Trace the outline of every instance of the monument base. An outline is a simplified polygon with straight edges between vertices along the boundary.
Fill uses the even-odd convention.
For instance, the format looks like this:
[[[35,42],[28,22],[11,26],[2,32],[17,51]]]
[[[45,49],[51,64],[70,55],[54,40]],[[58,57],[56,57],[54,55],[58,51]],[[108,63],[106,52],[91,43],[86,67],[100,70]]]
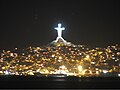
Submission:
[[[57,37],[56,40],[52,41],[50,44],[50,45],[59,46],[72,46],[75,45],[70,42],[68,42],[61,37]]]

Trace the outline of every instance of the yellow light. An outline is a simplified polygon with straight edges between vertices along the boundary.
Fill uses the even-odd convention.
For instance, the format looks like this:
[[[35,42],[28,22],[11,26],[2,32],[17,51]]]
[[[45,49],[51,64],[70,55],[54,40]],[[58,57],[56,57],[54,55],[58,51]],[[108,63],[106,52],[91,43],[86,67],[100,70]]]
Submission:
[[[60,59],[62,59],[61,55],[59,58]]]
[[[37,50],[41,49],[39,48],[41,47],[37,47]]]
[[[2,69],[5,69],[5,67],[2,67]]]
[[[88,54],[85,58],[86,60],[90,60],[90,56]]]
[[[7,53],[8,53],[12,52],[8,50]]]
[[[34,73],[33,72],[29,72],[30,75],[34,75]]]
[[[43,73],[45,74],[49,74],[49,71],[47,69],[43,69]]]
[[[91,56],[87,55],[86,58],[89,58]]]
[[[79,65],[78,68],[78,69],[80,73],[83,69],[81,65]]]
[[[13,57],[14,56],[12,52],[11,54],[9,55]]]
[[[104,52],[99,52],[98,51],[99,55],[103,53]]]
[[[25,67],[25,69],[28,69],[28,67]]]
[[[99,71],[96,71],[96,74],[99,74]]]
[[[61,44],[57,44],[57,46],[61,46]]]

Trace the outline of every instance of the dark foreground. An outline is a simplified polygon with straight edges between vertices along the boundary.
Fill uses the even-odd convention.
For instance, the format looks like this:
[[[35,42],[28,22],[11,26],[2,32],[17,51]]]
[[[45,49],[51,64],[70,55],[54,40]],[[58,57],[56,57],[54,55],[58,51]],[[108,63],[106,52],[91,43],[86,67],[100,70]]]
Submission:
[[[111,88],[113,89],[118,88],[116,89],[120,88],[120,78],[118,77],[84,77],[80,78],[76,77],[46,77],[44,76],[40,77],[42,76],[37,77],[33,76],[26,76],[28,77],[22,76],[0,76],[0,88],[13,88],[11,89],[16,88],[14,89],[19,88],[19,89],[26,88],[36,88],[34,89],[41,88],[63,88],[61,89],[66,88],[80,88],[84,89],[85,87],[85,89],[92,88],[103,88],[107,89]]]

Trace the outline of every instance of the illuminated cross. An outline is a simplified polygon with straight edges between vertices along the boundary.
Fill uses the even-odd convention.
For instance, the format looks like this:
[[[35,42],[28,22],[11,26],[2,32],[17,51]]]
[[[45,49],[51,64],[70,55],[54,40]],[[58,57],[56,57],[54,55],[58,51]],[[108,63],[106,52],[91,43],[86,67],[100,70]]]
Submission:
[[[58,27],[53,28],[56,29],[58,34],[58,36],[56,40],[57,43],[58,39],[62,39],[65,43],[65,41],[62,37],[62,30],[65,30],[64,26],[63,28],[61,28],[61,24],[59,22]]]
[[[58,33],[58,37],[61,37],[62,35],[62,30],[65,30],[64,26],[63,28],[61,28],[61,24],[58,24],[58,27],[53,28],[56,29]]]

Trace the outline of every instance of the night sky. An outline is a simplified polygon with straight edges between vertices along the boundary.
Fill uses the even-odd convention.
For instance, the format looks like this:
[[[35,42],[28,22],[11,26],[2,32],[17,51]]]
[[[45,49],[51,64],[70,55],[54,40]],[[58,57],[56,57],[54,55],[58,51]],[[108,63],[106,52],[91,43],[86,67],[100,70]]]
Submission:
[[[0,5],[0,50],[2,49],[19,47],[22,48],[30,46],[39,46],[48,44],[54,40],[55,40],[57,36],[57,31],[53,28],[56,27],[58,23],[62,23],[62,26],[66,28],[67,29],[63,31],[63,38],[66,40],[71,42],[75,44],[81,44],[91,46],[103,47],[109,45],[120,44],[120,1],[118,0],[77,0],[79,1],[73,0],[23,0],[1,0]]]

